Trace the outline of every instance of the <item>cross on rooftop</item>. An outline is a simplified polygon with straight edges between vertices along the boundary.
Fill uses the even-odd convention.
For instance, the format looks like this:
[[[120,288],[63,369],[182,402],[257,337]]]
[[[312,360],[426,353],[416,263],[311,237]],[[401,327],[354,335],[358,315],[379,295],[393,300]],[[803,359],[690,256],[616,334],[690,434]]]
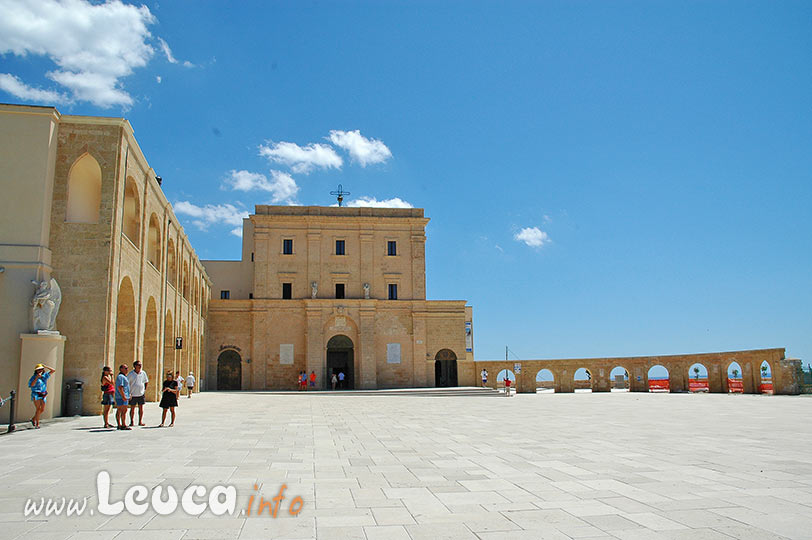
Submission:
[[[337,199],[339,207],[341,207],[343,202],[344,196],[349,194],[351,193],[343,190],[343,187],[340,183],[337,190],[333,191],[330,192],[331,195],[337,196]]]

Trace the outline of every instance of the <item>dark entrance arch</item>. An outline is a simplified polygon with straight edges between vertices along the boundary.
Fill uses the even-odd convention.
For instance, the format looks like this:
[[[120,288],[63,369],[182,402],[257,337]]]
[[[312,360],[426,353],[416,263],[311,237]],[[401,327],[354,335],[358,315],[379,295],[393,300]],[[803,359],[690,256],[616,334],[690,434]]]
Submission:
[[[344,335],[335,335],[327,342],[327,355],[326,359],[327,375],[325,378],[325,388],[330,388],[333,373],[337,374],[344,372],[344,379],[343,384],[339,381],[337,389],[354,389],[354,349],[352,340],[348,337]]]
[[[457,378],[457,358],[454,352],[448,349],[443,349],[438,351],[435,357],[435,387],[455,387],[458,385]]]
[[[217,362],[217,390],[241,390],[241,357],[235,350],[225,350],[219,356]]]

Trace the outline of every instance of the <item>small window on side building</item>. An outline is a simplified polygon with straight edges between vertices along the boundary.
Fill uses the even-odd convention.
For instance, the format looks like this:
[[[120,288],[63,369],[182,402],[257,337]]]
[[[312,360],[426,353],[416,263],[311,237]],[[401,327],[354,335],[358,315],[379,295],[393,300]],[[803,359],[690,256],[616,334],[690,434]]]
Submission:
[[[344,299],[345,297],[345,284],[336,284],[335,287],[335,298],[338,299]]]
[[[335,254],[338,255],[345,255],[345,240],[336,240]]]
[[[284,239],[283,242],[283,254],[293,254],[293,239]]]
[[[283,283],[282,286],[282,298],[285,299],[291,299],[292,297],[292,284],[290,283]]]
[[[390,256],[396,256],[397,254],[397,242],[395,241],[388,241],[387,244],[387,255]]]
[[[220,299],[230,299],[230,291],[228,290],[221,290],[220,297]]]
[[[397,292],[397,284],[389,284],[388,287],[389,300],[396,300],[398,299]]]

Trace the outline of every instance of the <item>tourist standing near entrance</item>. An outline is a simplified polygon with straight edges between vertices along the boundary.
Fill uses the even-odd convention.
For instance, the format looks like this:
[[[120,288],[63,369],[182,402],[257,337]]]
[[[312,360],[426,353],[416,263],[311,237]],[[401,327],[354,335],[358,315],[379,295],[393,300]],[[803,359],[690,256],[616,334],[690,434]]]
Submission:
[[[145,402],[145,393],[149,380],[146,372],[142,370],[142,366],[140,361],[135,361],[133,371],[129,372],[127,376],[130,388],[130,421],[129,425],[133,427],[133,418],[136,407],[138,408],[139,426],[144,426],[143,417],[143,406]]]
[[[128,368],[127,364],[122,364],[119,369],[119,373],[116,379],[115,386],[115,402],[117,409],[116,417],[117,423],[117,429],[122,430],[132,430],[126,424],[126,419],[130,394],[129,381],[127,376]]]
[[[176,380],[174,380],[172,372],[171,371],[166,373],[166,380],[163,381],[162,390],[162,397],[160,403],[160,407],[163,409],[161,423],[158,427],[164,427],[167,411],[168,408],[171,412],[171,422],[169,427],[173,427],[176,415],[175,408],[178,404],[178,396],[180,389]]]
[[[337,380],[338,382],[338,380],[336,375],[334,371],[331,378],[332,391],[336,390]]]
[[[35,406],[35,414],[31,421],[33,426],[38,429],[40,426],[40,416],[44,410],[47,397],[47,381],[56,369],[41,364],[37,364],[33,374],[29,380],[28,384],[31,391],[31,399]],[[44,370],[48,370],[47,374]]]
[[[344,371],[339,371],[338,376],[339,388],[342,389],[344,388],[344,384],[345,376],[343,372]]]
[[[310,387],[315,389],[316,383],[316,375],[314,371],[311,371],[309,378]]]
[[[510,397],[511,382],[510,378],[506,376],[504,382],[505,380],[505,393],[506,397]]]
[[[108,428],[112,427],[109,421],[109,414],[110,408],[115,402],[115,388],[111,366],[104,366],[100,381],[103,394],[101,403],[103,406],[103,410],[104,428]]]
[[[192,393],[196,382],[196,380],[191,370],[185,380],[185,382],[187,389],[187,396],[189,399],[192,397]]]
[[[488,374],[487,370],[483,368],[481,372],[482,387],[483,386],[484,388],[487,384]]]

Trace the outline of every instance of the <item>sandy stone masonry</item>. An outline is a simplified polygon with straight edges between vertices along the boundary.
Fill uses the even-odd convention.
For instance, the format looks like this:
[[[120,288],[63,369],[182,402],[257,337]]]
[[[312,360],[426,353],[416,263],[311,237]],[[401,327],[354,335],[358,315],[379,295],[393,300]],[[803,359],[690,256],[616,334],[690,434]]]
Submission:
[[[0,365],[1,378],[18,379],[19,335],[30,331],[25,295],[30,298],[30,280],[54,276],[62,288],[63,300],[56,328],[66,337],[62,380],[78,379],[84,382],[83,414],[96,414],[100,408],[99,376],[103,365],[131,364],[139,358],[151,379],[147,399],[158,399],[163,370],[193,371],[204,381],[205,362],[200,361],[205,340],[210,281],[163,192],[153,169],[148,165],[127,119],[61,115],[55,108],[0,105],[0,177],[14,202],[4,202],[0,254],[10,269],[3,277],[0,299],[5,306],[15,305],[2,315],[3,331],[0,340],[11,356]],[[183,349],[175,350],[175,337],[183,338]],[[7,261],[23,260],[12,267]]]
[[[617,367],[625,368],[629,374],[630,392],[648,392],[648,370],[655,366],[664,366],[668,371],[671,392],[687,391],[689,387],[690,368],[695,364],[702,364],[708,371],[708,384],[710,393],[725,393],[729,392],[727,375],[730,364],[736,361],[741,367],[744,393],[760,394],[761,375],[760,365],[766,361],[770,367],[774,394],[795,395],[799,393],[799,382],[800,360],[785,358],[785,348],[766,349],[682,355],[605,358],[504,361],[476,361],[477,377],[483,368],[489,371],[489,386],[497,389],[497,374],[502,370],[507,369],[513,372],[515,362],[521,364],[521,371],[517,376],[517,388],[520,393],[535,393],[538,385],[536,379],[539,370],[548,369],[553,373],[555,391],[565,393],[572,392],[576,389],[575,372],[582,367],[591,373],[591,388],[593,392],[607,392],[611,390],[610,372]]]

